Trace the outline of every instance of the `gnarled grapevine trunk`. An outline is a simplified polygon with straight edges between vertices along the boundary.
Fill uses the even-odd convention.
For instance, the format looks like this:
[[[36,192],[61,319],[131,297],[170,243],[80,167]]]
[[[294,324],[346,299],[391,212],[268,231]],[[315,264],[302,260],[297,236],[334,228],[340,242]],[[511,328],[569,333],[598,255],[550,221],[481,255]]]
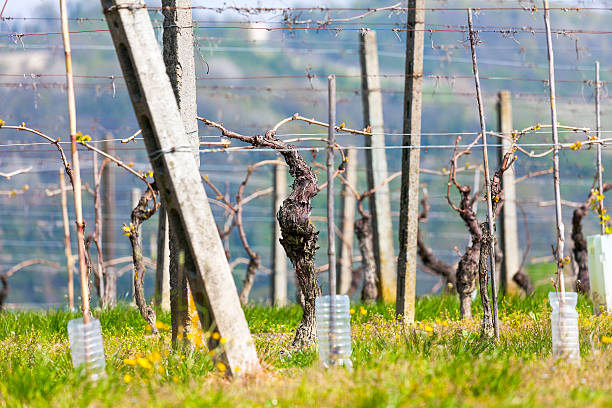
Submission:
[[[198,118],[203,122],[220,130],[224,136],[244,142],[256,147],[266,147],[279,151],[289,168],[289,173],[294,179],[291,193],[283,202],[277,214],[281,233],[280,242],[295,268],[299,289],[303,295],[303,316],[294,336],[293,345],[297,346],[314,344],[316,337],[315,298],[321,294],[321,290],[317,282],[317,277],[314,259],[316,254],[318,233],[315,229],[310,219],[311,201],[318,192],[317,178],[312,169],[299,154],[295,146],[289,145],[274,137],[277,128],[282,124],[298,118],[296,114],[289,118],[285,119],[264,135],[246,136],[228,130],[221,125],[203,118]]]
[[[317,238],[318,234],[310,220],[311,200],[318,193],[317,177],[296,150],[281,152],[289,168],[290,175],[294,177],[291,194],[283,201],[277,215],[281,231],[281,237],[280,242],[295,269],[299,287],[304,297],[302,319],[295,333],[293,345],[297,346],[314,344],[316,338],[315,297],[321,295],[321,290],[316,279],[316,269],[314,260],[317,248]]]
[[[435,257],[433,250],[426,245],[421,232],[421,224],[426,222],[430,207],[427,199],[428,197],[425,188],[421,202],[422,210],[418,217],[419,223],[419,227],[417,231],[417,253],[423,265],[424,269],[439,276],[444,280],[445,286],[445,290],[449,290],[456,287],[456,267],[453,266]]]
[[[483,308],[483,319],[481,329],[481,334],[483,337],[492,338],[494,334],[493,318],[491,304],[488,291],[488,268],[491,245],[492,238],[490,232],[488,223],[485,222],[481,224],[482,235],[480,243],[479,274],[479,279],[481,300]]]
[[[355,221],[354,225],[355,233],[357,237],[360,250],[362,257],[362,266],[359,270],[363,273],[364,281],[362,291],[361,300],[365,302],[375,302],[378,296],[377,277],[373,246],[373,233],[370,220],[372,218],[364,216]]]
[[[254,283],[255,276],[260,264],[260,258],[258,254],[254,255],[256,256],[250,258],[246,270],[246,274],[242,289],[239,297],[241,305],[245,306],[248,302],[249,296]]]
[[[143,262],[142,241],[140,235],[140,231],[142,223],[147,220],[155,213],[156,209],[149,209],[148,204],[154,197],[152,190],[148,189],[140,199],[137,205],[132,212],[130,225],[128,234],[132,248],[133,261],[134,267],[134,293],[135,301],[142,317],[151,326],[153,335],[159,334],[156,325],[156,316],[155,312],[146,302],[144,294],[144,281],[145,267]]]
[[[572,218],[572,225],[571,236],[573,243],[573,251],[574,259],[578,267],[578,271],[576,283],[576,291],[588,294],[590,291],[590,281],[588,265],[588,254],[586,238],[585,238],[582,227],[582,220],[588,213],[591,202],[595,196],[593,192],[591,192],[588,197],[586,202],[574,210]],[[606,192],[612,188],[612,184],[606,182],[603,187],[603,191]]]

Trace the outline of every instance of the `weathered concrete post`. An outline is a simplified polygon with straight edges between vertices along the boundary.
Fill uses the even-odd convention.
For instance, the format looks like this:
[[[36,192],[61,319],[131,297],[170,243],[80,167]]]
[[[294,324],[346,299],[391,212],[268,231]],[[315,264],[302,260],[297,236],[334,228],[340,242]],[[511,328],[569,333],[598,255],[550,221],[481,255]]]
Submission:
[[[170,285],[169,266],[170,262],[169,251],[169,242],[168,219],[165,208],[162,204],[158,211],[158,223],[157,246],[156,266],[155,293],[154,302],[164,311],[170,311]]]
[[[62,214],[64,233],[64,238],[67,273],[67,286],[68,306],[70,311],[74,311],[74,286],[73,267],[74,263],[71,245],[69,220],[67,202],[67,197],[65,181],[65,171],[63,167],[59,172],[59,186],[60,190]]]
[[[197,116],[197,107],[193,35],[192,0],[162,0],[162,12],[164,16],[163,28],[163,55],[167,73],[171,83],[181,116],[198,168],[200,164]],[[184,251],[183,245],[178,239],[174,231],[175,229],[170,219],[169,224],[169,254],[170,258],[169,265],[170,286],[171,290],[170,299],[172,314],[172,335],[174,343],[180,337],[190,346],[194,345],[194,337],[198,333],[200,326],[194,304],[188,289],[186,277],[179,272],[179,254]]]
[[[504,199],[499,226],[502,250],[504,255],[501,270],[501,289],[506,295],[519,293],[519,288],[513,280],[514,273],[518,272],[520,264],[520,257],[518,243],[517,210],[516,205],[515,172],[514,165],[503,173],[502,184]],[[511,93],[507,90],[501,90],[498,95],[497,112],[498,110],[498,129],[505,137],[501,139],[501,147],[498,151],[498,159],[501,163],[505,154],[510,151],[512,147],[512,143],[509,138],[513,129],[512,124],[512,116]]]
[[[142,196],[142,194],[139,188],[132,188],[131,193],[131,210],[135,208],[138,204],[141,196]],[[134,297],[135,293],[135,272],[134,268],[132,268],[131,275],[131,287],[130,285],[131,290],[130,295],[131,293],[131,298],[130,298],[132,302],[136,302]]]
[[[338,273],[338,288],[339,294],[348,294],[351,285],[352,277],[352,257],[354,237],[354,224],[355,218],[356,198],[347,186],[343,184],[341,196],[341,231],[342,237],[341,244],[339,248],[337,269]],[[345,178],[350,185],[356,187],[357,181],[357,150],[350,148],[346,151],[348,160],[345,171]]]
[[[280,163],[274,167],[274,215],[273,252],[273,306],[285,306],[287,303],[287,258],[284,250],[280,242],[281,235],[280,226],[276,216],[284,199],[287,197],[287,167]]]
[[[373,149],[366,149],[366,162],[368,190],[380,185],[388,177],[385,144],[382,95],[380,85],[378,55],[375,30],[360,34],[360,56],[362,76],[362,96],[364,115],[364,127],[371,127],[372,135],[365,138],[366,146]],[[396,282],[395,263],[391,211],[388,184],[379,188],[369,199],[374,234],[374,251],[379,281],[379,298],[386,302],[394,302],[396,297]]]
[[[409,323],[414,321],[416,279],[419,190],[420,147],[403,149],[399,229],[399,251],[397,271],[397,291],[396,314],[402,317],[405,322]],[[425,24],[425,0],[409,0],[407,18],[405,84],[404,99],[403,146],[421,146],[421,118],[424,30]]]
[[[113,165],[107,165],[102,174],[102,221],[102,244],[103,260],[109,261],[115,258],[115,239],[117,232],[117,226],[115,213],[116,201],[116,194],[115,190],[116,182],[115,169]],[[109,306],[114,306],[116,303],[116,283],[115,268],[111,266],[105,268],[106,278],[106,284]],[[112,139],[112,134],[108,133],[105,137],[106,139],[103,144],[104,151],[110,154],[114,154],[113,150],[114,146]]]
[[[201,179],[189,138],[185,130],[174,94],[159,51],[150,19],[143,0],[101,0],[102,5],[116,50],[137,119],[140,126],[158,187],[172,224],[176,227],[177,238],[186,245],[179,255],[179,268],[187,276],[201,321],[206,330],[216,330],[226,342],[217,357],[223,360],[227,368],[226,373],[235,375],[253,373],[261,369],[231,273]],[[212,336],[208,340],[209,348],[218,348],[219,340]]]

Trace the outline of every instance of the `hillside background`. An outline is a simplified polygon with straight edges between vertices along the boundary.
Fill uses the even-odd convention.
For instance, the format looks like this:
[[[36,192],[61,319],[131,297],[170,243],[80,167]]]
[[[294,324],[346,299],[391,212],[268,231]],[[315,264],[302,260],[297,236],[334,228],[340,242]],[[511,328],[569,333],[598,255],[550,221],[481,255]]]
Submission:
[[[345,75],[359,74],[359,30],[253,30],[222,28],[230,26],[248,27],[247,23],[283,27],[281,13],[258,14],[196,10],[196,65],[198,80],[198,114],[223,123],[230,129],[248,134],[263,133],[278,121],[296,112],[323,120],[327,119],[326,78],[328,74]],[[10,124],[24,122],[55,137],[68,138],[63,51],[59,35],[21,36],[14,34],[59,32],[58,10],[53,6],[32,2],[32,7],[12,16],[5,13],[0,28],[0,118]],[[0,172],[31,166],[30,172],[0,181],[0,270],[4,271],[19,262],[36,256],[64,264],[63,233],[59,196],[48,197],[44,190],[57,188],[59,163],[55,149],[32,136],[3,130],[0,145]],[[121,73],[98,2],[71,2],[70,17],[86,17],[70,23],[72,31],[85,31],[71,35],[75,75],[97,76],[93,78],[76,78],[78,128],[96,140],[128,137],[138,128],[124,83],[118,77]],[[467,24],[465,11],[428,11],[424,74],[444,77],[424,79],[422,133],[478,132],[479,126],[471,78],[471,60],[464,33],[434,31]],[[611,33],[554,35],[560,123],[594,128],[593,80],[595,59],[600,61],[602,82],[612,77]],[[546,44],[544,34],[481,33],[478,51],[480,74],[485,77],[547,79]],[[503,80],[482,80],[488,128],[497,130],[496,93],[504,88],[512,91],[514,128],[519,129],[539,123],[551,123],[545,81]],[[446,177],[423,175],[432,207],[430,219],[424,226],[426,239],[440,257],[452,263],[459,259],[454,247],[462,251],[468,240],[466,229],[445,201]],[[552,177],[545,176],[522,183],[517,193],[527,215],[531,237],[530,257],[549,257],[555,238],[553,207],[539,208],[538,202],[553,199]],[[66,272],[35,265],[12,276],[9,302],[61,305],[65,302]],[[202,172],[233,197],[248,165],[265,158],[276,158],[274,152],[203,153]],[[594,179],[594,150],[562,151],[561,156],[562,197],[568,200],[584,202]],[[263,266],[271,267],[273,215],[271,195],[248,204],[244,215],[251,244],[261,254]],[[382,78],[387,145],[400,145],[403,110],[403,78]],[[338,78],[338,120],[350,127],[363,128],[360,77]],[[557,11],[552,12],[552,29],[609,31],[610,10]],[[137,179],[117,169],[116,206],[117,235],[114,244],[117,257],[130,255],[128,238],[120,235],[119,226],[130,219],[132,188],[142,188]],[[475,26],[544,28],[542,13],[519,10],[483,10],[475,15]],[[381,74],[404,74],[405,32],[377,31]],[[406,13],[381,12],[345,27],[388,28],[405,27]],[[117,144],[118,155],[141,171],[149,168],[142,140],[128,145]],[[501,7],[530,6],[532,2],[450,1],[427,1],[428,7]],[[451,150],[432,148],[422,152],[422,168],[436,170],[447,168]],[[531,159],[519,154],[517,176],[552,167],[550,158]],[[145,255],[155,258],[156,217],[144,224]],[[251,298],[256,302],[269,300],[269,275],[259,273]],[[272,185],[271,169],[258,169],[249,187],[251,191]],[[603,87],[602,129],[612,130],[608,86]],[[284,127],[282,135],[325,133],[320,129],[294,124]],[[427,293],[438,279],[420,272],[416,288],[419,294]],[[454,135],[423,136],[424,145],[453,145]],[[320,248],[317,264],[325,264],[326,232],[324,223],[318,222]],[[387,150],[389,172],[400,170],[401,149]],[[376,7],[392,4],[382,1],[337,2],[341,7]],[[551,6],[598,7],[606,4],[598,1],[552,2]],[[92,184],[91,153],[82,152],[84,180]],[[325,216],[325,195],[320,195],[313,201],[313,216]],[[245,256],[236,233],[229,242],[232,258]],[[119,297],[129,296],[130,274],[126,273],[119,279]],[[547,143],[550,139],[548,132],[525,136],[523,143]],[[393,212],[399,211],[399,180],[391,184]],[[93,226],[92,198],[85,193],[85,214],[88,225]],[[364,151],[359,152],[359,188],[365,189]],[[247,80],[225,77],[291,75],[296,78]],[[362,137],[339,136],[340,145],[364,145]],[[150,11],[161,48],[161,13]],[[299,18],[325,19],[325,12],[304,10]],[[586,226],[588,233],[597,233],[596,218],[591,215]],[[568,243],[572,210],[565,208],[564,213]],[[200,137],[219,136],[216,131],[200,126]],[[604,167],[612,166],[612,152],[604,148]],[[237,285],[242,281],[245,266],[234,269]],[[154,271],[150,271],[145,285],[151,295]],[[477,165],[481,161],[478,149],[467,161]],[[358,11],[335,12],[334,17],[349,17]],[[562,141],[576,140],[576,134],[561,133]],[[464,172],[463,181],[471,183],[473,172]],[[524,228],[521,220],[518,230],[524,247]],[[215,214],[221,223],[223,212],[213,205]],[[301,2],[293,4],[310,8],[314,3]],[[310,81],[305,73],[316,74]]]

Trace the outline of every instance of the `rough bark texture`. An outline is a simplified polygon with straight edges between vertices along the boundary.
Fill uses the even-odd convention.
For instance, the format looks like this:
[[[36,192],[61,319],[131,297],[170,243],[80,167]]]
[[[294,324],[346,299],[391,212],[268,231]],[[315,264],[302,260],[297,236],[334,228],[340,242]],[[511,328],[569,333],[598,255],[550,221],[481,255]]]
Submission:
[[[482,235],[480,245],[479,274],[480,292],[483,309],[483,319],[481,329],[481,337],[493,338],[494,334],[492,308],[488,291],[488,268],[491,245],[492,238],[490,232],[488,222],[483,222],[481,226]]]
[[[362,217],[354,222],[355,235],[357,236],[359,248],[362,256],[362,267],[358,270],[363,274],[364,282],[362,289],[361,300],[365,302],[375,302],[378,295],[376,264],[373,245],[373,232],[370,217]]]
[[[241,292],[239,297],[240,301],[243,306],[247,304],[249,299],[249,295],[251,290],[254,283],[256,272],[260,265],[260,258],[258,254],[255,254],[255,257],[250,257],[249,262],[246,269],[246,273]]]
[[[417,253],[422,263],[423,268],[428,272],[431,272],[440,277],[444,280],[445,290],[449,291],[456,287],[456,266],[451,265],[435,257],[433,250],[426,245],[421,232],[421,224],[427,221],[430,206],[427,199],[427,194],[425,191],[421,200],[422,211],[419,215],[419,228],[417,234]]]
[[[479,269],[481,253],[481,243],[483,232],[472,207],[478,196],[477,191],[472,195],[470,186],[458,184],[456,177],[456,168],[459,157],[469,152],[470,147],[480,139],[479,135],[470,146],[457,154],[457,146],[461,138],[456,138],[456,144],[451,161],[447,194],[447,199],[452,208],[457,211],[467,227],[471,237],[471,243],[460,260],[457,269],[457,288],[460,298],[462,319],[468,319],[472,317],[471,304],[471,296],[476,287],[476,279]],[[503,203],[502,188],[501,184],[504,171],[508,169],[513,161],[511,153],[507,153],[491,179],[491,194],[494,216],[498,215],[501,203]],[[450,199],[450,189],[453,184],[461,195],[459,207],[455,206]],[[489,256],[490,249],[484,253]],[[482,261],[488,262],[488,259]]]
[[[7,279],[5,275],[0,275],[0,280],[2,283],[2,288],[0,291],[0,311],[4,310],[5,302],[9,292],[9,287]]]
[[[227,130],[223,126],[201,118],[207,124],[221,130],[223,135],[249,144],[255,147],[266,147],[279,151],[289,168],[289,173],[294,179],[291,193],[283,202],[277,214],[281,232],[281,244],[295,268],[299,289],[303,295],[303,315],[292,344],[297,346],[314,344],[316,337],[315,298],[321,294],[321,290],[317,282],[317,277],[314,259],[316,254],[318,233],[310,219],[311,201],[318,192],[317,178],[312,169],[300,155],[294,145],[289,145],[274,137],[275,131],[271,130],[264,135],[246,136]]]
[[[480,240],[482,233],[475,214],[472,209],[474,200],[477,196],[470,198],[470,186],[463,186],[467,188],[462,193],[462,198],[460,206],[461,211],[460,215],[469,230],[472,241],[458,263],[456,275],[456,284],[458,293],[460,297],[461,311],[461,319],[472,319],[472,294],[476,289],[476,278],[478,275],[478,271],[480,251]]]
[[[572,225],[571,236],[573,243],[573,250],[574,260],[577,264],[578,270],[576,282],[576,291],[587,294],[590,292],[590,281],[588,265],[588,254],[586,238],[584,235],[582,227],[582,220],[588,213],[591,200],[595,197],[591,191],[586,201],[586,202],[574,210],[572,218]],[[604,193],[612,188],[612,184],[606,182],[603,186]]]
[[[289,173],[294,179],[291,193],[283,202],[277,216],[280,225],[282,237],[280,241],[295,269],[299,287],[304,297],[302,320],[296,331],[293,342],[293,346],[309,345],[314,344],[316,338],[315,297],[321,295],[321,290],[316,279],[316,269],[314,260],[317,248],[317,238],[318,234],[310,220],[311,200],[318,193],[317,179],[312,169],[306,163],[295,149],[283,151],[282,154],[289,168]]]
[[[532,281],[529,276],[525,274],[521,269],[520,271],[516,272],[513,277],[513,281],[524,291],[527,296],[529,296],[534,293],[535,288]]]
[[[573,243],[573,247],[572,251],[574,256],[574,260],[577,264],[578,270],[576,282],[576,292],[589,293],[590,287],[590,282],[588,266],[588,255],[586,238],[583,233],[582,226],[582,219],[588,214],[588,201],[574,210],[572,218],[572,225],[571,236]]]
[[[147,208],[150,201],[153,200],[153,193],[149,188],[140,199],[137,206],[132,210],[129,237],[132,248],[133,261],[134,267],[134,295],[136,304],[144,320],[151,326],[153,335],[157,335],[158,331],[156,325],[156,316],[155,312],[146,302],[144,294],[144,281],[145,267],[143,261],[142,243],[140,235],[140,231],[142,223],[150,218],[155,212],[155,208],[151,209]]]

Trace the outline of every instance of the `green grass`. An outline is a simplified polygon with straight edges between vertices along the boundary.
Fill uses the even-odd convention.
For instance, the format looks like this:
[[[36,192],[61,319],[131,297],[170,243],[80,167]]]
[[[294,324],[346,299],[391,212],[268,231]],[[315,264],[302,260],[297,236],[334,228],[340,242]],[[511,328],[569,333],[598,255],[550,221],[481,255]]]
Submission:
[[[353,305],[353,371],[320,369],[316,348],[294,349],[290,347],[292,332],[301,318],[299,306],[276,308],[252,305],[244,310],[265,370],[255,378],[228,381],[216,370],[210,354],[204,349],[187,356],[172,351],[167,329],[157,338],[150,335],[137,311],[125,305],[114,309],[95,313],[102,323],[107,363],[107,378],[95,383],[89,382],[84,375],[72,369],[66,330],[67,321],[78,316],[61,311],[0,313],[0,406],[195,406],[354,406],[358,407],[433,406],[447,407],[460,406],[612,406],[612,345],[605,342],[612,334],[612,315],[592,316],[590,300],[580,296],[579,304],[582,363],[580,367],[566,366],[551,359],[550,312],[544,289],[540,289],[536,295],[528,298],[500,298],[501,338],[497,344],[481,340],[479,334],[480,302],[474,303],[475,321],[460,322],[456,296],[425,297],[418,300],[416,307],[417,324],[407,328],[395,321],[393,306],[381,304]],[[169,325],[169,314],[160,314],[159,320]]]

